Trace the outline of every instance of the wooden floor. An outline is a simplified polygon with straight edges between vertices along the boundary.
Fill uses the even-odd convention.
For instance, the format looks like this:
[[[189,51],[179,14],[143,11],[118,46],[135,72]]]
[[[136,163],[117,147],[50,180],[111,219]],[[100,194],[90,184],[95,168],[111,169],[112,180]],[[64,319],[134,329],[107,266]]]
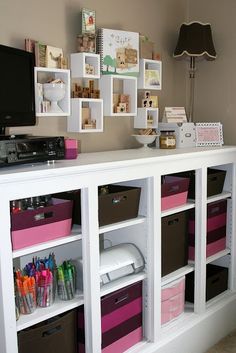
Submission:
[[[224,338],[220,341],[214,346],[205,353],[236,353],[236,330],[233,331],[233,332]]]

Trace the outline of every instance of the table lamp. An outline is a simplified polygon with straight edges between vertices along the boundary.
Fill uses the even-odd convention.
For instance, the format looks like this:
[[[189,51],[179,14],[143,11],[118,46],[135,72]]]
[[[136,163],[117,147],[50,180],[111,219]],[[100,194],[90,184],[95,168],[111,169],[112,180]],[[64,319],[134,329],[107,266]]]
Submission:
[[[190,91],[189,112],[188,121],[193,122],[194,93],[194,89],[195,69],[195,63],[196,59],[216,60],[216,53],[213,42],[212,35],[211,26],[209,23],[193,22],[189,23],[183,23],[180,28],[179,33],[178,41],[173,56],[177,58],[189,59],[190,61],[189,75],[190,81]]]

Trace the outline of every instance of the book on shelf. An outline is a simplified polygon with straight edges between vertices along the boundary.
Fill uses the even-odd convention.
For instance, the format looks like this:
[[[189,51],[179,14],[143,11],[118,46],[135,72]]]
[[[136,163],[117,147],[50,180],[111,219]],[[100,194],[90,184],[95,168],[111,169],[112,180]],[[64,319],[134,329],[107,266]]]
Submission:
[[[134,76],[138,76],[139,72],[139,33],[126,31],[117,30],[102,28],[98,29],[98,52],[101,57],[101,70],[102,74],[112,74]]]
[[[25,41],[25,50],[30,52],[34,53],[35,57],[35,66],[40,67],[45,67],[46,65],[46,45],[41,43],[38,41],[30,38],[26,38]]]

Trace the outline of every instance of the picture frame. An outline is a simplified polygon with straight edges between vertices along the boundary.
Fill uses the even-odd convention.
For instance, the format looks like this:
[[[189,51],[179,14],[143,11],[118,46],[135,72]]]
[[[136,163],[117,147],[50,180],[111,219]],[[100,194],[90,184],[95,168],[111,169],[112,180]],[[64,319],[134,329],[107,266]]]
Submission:
[[[63,52],[62,48],[59,48],[47,45],[46,48],[46,67],[51,68],[61,68],[61,64],[63,56]]]
[[[198,147],[202,147],[207,146],[205,147],[217,146],[221,146],[224,144],[223,139],[223,128],[221,123],[219,122],[215,122],[211,123],[196,123],[196,146]]]
[[[90,10],[85,8],[82,8],[82,34],[95,34],[96,30],[96,17],[95,12],[94,10]]]

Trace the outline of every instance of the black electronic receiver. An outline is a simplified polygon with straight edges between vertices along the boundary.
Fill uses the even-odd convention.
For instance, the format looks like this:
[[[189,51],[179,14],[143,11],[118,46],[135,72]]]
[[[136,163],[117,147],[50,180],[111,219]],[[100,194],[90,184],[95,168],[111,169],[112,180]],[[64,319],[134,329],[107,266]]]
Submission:
[[[17,164],[31,163],[49,161],[55,160],[64,159],[65,154],[65,150],[64,137],[61,136],[57,137],[50,137],[28,136],[24,135],[22,136],[4,136],[0,137],[0,167],[2,167]]]

